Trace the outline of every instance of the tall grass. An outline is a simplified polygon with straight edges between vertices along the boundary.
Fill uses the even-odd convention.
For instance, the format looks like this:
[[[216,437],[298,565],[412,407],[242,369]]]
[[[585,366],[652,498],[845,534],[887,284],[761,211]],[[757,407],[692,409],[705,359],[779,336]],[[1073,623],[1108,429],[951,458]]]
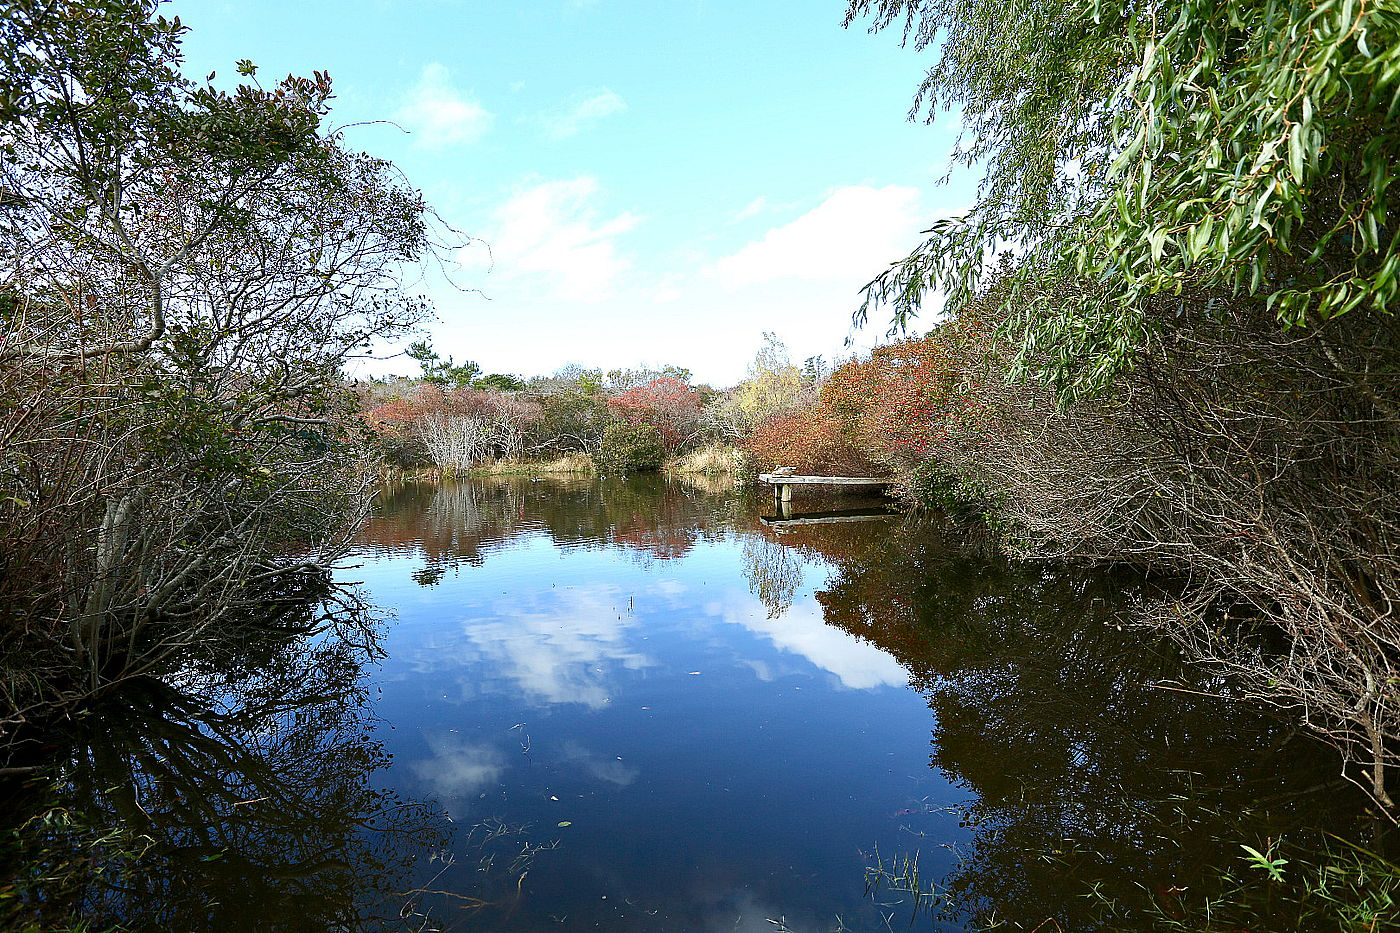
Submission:
[[[746,458],[742,450],[731,445],[716,442],[705,445],[673,459],[666,466],[667,472],[689,474],[724,475],[742,473],[746,468]]]
[[[569,452],[559,457],[548,460],[536,460],[520,458],[511,458],[475,464],[467,471],[469,475],[506,475],[552,473],[581,474],[590,474],[594,472],[593,462],[587,454],[580,452]]]

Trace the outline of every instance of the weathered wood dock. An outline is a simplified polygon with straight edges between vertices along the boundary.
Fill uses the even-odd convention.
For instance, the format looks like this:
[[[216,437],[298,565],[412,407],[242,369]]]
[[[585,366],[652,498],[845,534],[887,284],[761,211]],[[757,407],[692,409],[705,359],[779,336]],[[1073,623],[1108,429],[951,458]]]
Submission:
[[[791,500],[792,485],[823,485],[848,486],[886,487],[894,481],[888,477],[866,477],[801,475],[778,470],[774,472],[759,474],[758,480],[774,485],[775,503],[787,502]]]

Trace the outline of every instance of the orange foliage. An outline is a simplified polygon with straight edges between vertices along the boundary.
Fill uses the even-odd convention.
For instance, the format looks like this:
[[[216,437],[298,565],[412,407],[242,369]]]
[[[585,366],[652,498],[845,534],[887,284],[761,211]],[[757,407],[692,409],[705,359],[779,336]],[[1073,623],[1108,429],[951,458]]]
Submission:
[[[798,472],[828,475],[862,475],[881,474],[887,471],[877,466],[847,441],[840,421],[827,405],[819,402],[807,407],[793,409],[773,417],[762,423],[744,443],[744,447],[754,464],[763,469],[779,466],[795,468]]]
[[[822,400],[835,413],[852,442],[875,457],[903,464],[918,461],[932,454],[937,443],[944,437],[946,416],[959,405],[958,391],[964,373],[939,331],[927,337],[907,340],[875,349],[869,359],[851,362],[839,368],[822,388]]]
[[[824,383],[817,403],[769,420],[758,428],[744,446],[761,469],[774,464],[804,469],[835,471],[837,464],[866,465],[859,472],[906,471],[925,461],[954,453],[955,448],[977,447],[987,423],[986,380],[995,339],[992,323],[972,316],[945,324],[923,337],[908,339],[875,349],[868,358],[845,363]]]
[[[875,459],[904,470],[947,451],[950,445],[977,444],[986,419],[986,382],[990,370],[1001,372],[1002,363],[992,364],[996,341],[993,323],[970,314],[962,319],[946,323],[922,338],[913,338],[875,349],[868,359],[853,361],[839,368],[822,388],[821,399],[839,419],[849,441]]]
[[[448,390],[438,385],[429,383],[417,386],[409,396],[393,398],[364,412],[363,417],[370,427],[381,434],[406,435],[424,418],[435,415],[456,415],[485,418],[491,421],[523,426],[540,418],[539,404],[501,393],[461,388]]]

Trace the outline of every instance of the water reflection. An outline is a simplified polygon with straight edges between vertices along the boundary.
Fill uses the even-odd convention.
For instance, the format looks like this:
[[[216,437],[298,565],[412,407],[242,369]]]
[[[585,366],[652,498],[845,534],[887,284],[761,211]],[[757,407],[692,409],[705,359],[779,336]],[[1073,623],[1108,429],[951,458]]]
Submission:
[[[430,566],[480,565],[487,553],[523,536],[545,534],[561,548],[618,546],[639,557],[664,560],[683,558],[699,541],[713,541],[735,523],[748,523],[745,498],[735,494],[731,484],[696,476],[677,481],[659,476],[638,476],[626,482],[601,482],[590,477],[557,476],[544,479],[492,478],[443,483],[409,482],[387,489],[360,540],[376,550],[402,548],[421,553]]]
[[[883,539],[822,543],[838,570],[819,596],[828,622],[876,643],[899,659],[936,716],[930,763],[959,781],[972,795],[958,810],[976,832],[953,873],[941,880],[941,919],[980,928],[997,922],[1011,929],[1146,929],[1162,922],[1205,923],[1207,899],[1219,894],[1220,876],[1240,861],[1242,843],[1264,848],[1284,835],[1316,849],[1325,831],[1356,836],[1365,828],[1365,801],[1339,777],[1336,756],[1286,723],[1230,699],[1230,685],[1183,663],[1169,644],[1121,624],[1152,608],[1162,596],[1154,586],[1135,577],[1044,568],[1016,568],[968,557],[948,541],[948,529],[904,529]],[[1258,913],[1253,929],[1292,930]]]
[[[361,620],[318,632],[309,600],[296,624],[240,632],[157,677],[135,680],[90,715],[45,734],[46,754],[62,763],[58,788],[29,786],[16,796],[9,829],[0,920],[49,927],[72,915],[148,929],[372,929],[410,922],[413,929],[685,931],[826,930],[931,929],[1143,930],[1173,919],[1190,930],[1244,844],[1357,832],[1362,803],[1338,777],[1334,754],[1229,697],[1229,685],[1184,664],[1170,647],[1122,623],[1162,596],[1151,581],[1062,568],[1015,568],[972,552],[956,528],[902,521],[760,523],[761,500],[654,478],[635,482],[495,480],[391,489],[363,536],[361,577],[376,603],[396,610],[379,663]],[[880,856],[918,853],[923,882],[937,885],[937,911],[915,916],[887,886],[868,899],[863,873]],[[859,503],[806,500],[801,513],[825,518]]]
[[[769,918],[803,930],[827,929],[839,912],[853,922],[878,922],[877,909],[861,900],[860,849],[901,832],[892,814],[924,798],[943,800],[950,786],[926,766],[927,714],[899,664],[880,649],[824,623],[813,592],[829,568],[823,557],[796,555],[780,610],[750,589],[744,568],[796,553],[775,545],[744,496],[658,479],[618,482],[487,480],[440,488],[400,490],[386,500],[366,535],[364,576],[376,597],[399,608],[383,674],[383,716],[398,728],[384,737],[396,756],[399,787],[438,799],[458,826],[506,825],[519,830],[536,855],[517,901],[474,914],[472,928],[520,931],[577,927],[623,930],[775,929]],[[470,536],[456,536],[438,523],[448,503],[469,503],[477,518]],[[471,890],[475,853],[455,851],[455,867],[436,882],[450,891]],[[444,570],[433,585],[421,585],[427,568]],[[768,545],[765,557],[744,553]]]
[[[314,601],[243,628],[162,675],[130,678],[72,721],[53,724],[43,736],[54,778],[9,788],[8,837],[0,878],[8,879],[0,913],[5,928],[57,929],[80,918],[91,928],[183,930],[368,930],[406,922],[413,912],[406,896],[396,900],[417,857],[442,847],[447,839],[433,810],[370,784],[369,775],[389,762],[371,732],[362,671],[369,657],[365,619],[345,606],[317,606]]]
[[[766,502],[657,479],[628,483],[492,481],[396,491],[367,533],[374,590],[402,608],[386,670],[386,714],[401,727],[395,739],[407,789],[437,797],[460,824],[534,827],[525,845],[542,853],[508,912],[474,918],[482,929],[730,930],[735,929],[872,930],[913,920],[924,929],[1139,929],[1176,917],[1189,926],[1245,844],[1354,828],[1360,802],[1336,776],[1335,757],[1280,723],[1228,699],[1229,686],[1185,665],[1170,646],[1121,622],[1148,610],[1161,591],[1144,579],[1056,568],[1016,568],[983,555],[953,528],[894,519],[866,501],[805,499],[793,513],[761,520]],[[938,889],[937,911],[907,918],[887,885],[866,900],[862,874],[875,854],[918,853],[924,882]],[[470,510],[472,520],[452,528],[444,516]]]
[[[464,617],[460,626],[465,649],[488,673],[486,682],[477,685],[484,690],[504,680],[502,691],[521,694],[530,705],[581,704],[596,711],[607,704],[618,669],[637,672],[653,663],[644,652],[632,646],[628,631],[636,619],[618,611],[632,596],[625,596],[619,587],[604,585],[585,586],[577,585],[522,596],[515,593],[481,608],[487,610]]]

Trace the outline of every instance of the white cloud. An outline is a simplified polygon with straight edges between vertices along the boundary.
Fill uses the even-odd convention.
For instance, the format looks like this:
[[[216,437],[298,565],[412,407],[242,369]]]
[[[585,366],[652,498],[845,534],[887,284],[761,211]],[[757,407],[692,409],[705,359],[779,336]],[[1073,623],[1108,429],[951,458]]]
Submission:
[[[606,117],[626,110],[627,106],[622,97],[610,90],[604,88],[578,98],[564,110],[544,115],[542,121],[547,137],[557,140],[572,137],[591,127]]]
[[[506,768],[505,757],[501,751],[488,745],[468,743],[454,736],[441,733],[429,733],[424,736],[431,753],[431,758],[412,762],[408,765],[413,773],[429,787],[434,794],[447,799],[471,796],[498,784]]]
[[[734,216],[735,221],[746,219],[762,212],[767,206],[767,196],[760,195],[754,199]]]
[[[906,686],[909,675],[893,657],[881,649],[825,622],[820,605],[810,598],[801,599],[776,618],[769,618],[762,604],[755,597],[744,598],[736,592],[730,600],[709,604],[706,611],[726,622],[739,625],[769,640],[775,648],[802,657],[816,667],[834,675],[844,688],[860,690]],[[764,673],[755,669],[761,678]]]
[[[769,230],[764,237],[719,260],[710,271],[724,284],[733,287],[785,279],[796,279],[864,283],[914,245],[914,237],[929,219],[919,210],[919,192],[916,188],[891,185],[880,188],[853,185],[834,190],[819,206],[789,223]],[[763,205],[753,201],[742,213],[757,213]]]
[[[683,281],[679,276],[667,275],[656,288],[652,295],[652,300],[659,304],[670,304],[680,299],[685,295]]]
[[[627,211],[611,217],[600,216],[594,205],[600,189],[596,179],[586,176],[568,180],[544,182],[518,193],[496,212],[497,229],[485,238],[492,244],[496,272],[507,278],[526,277],[545,286],[537,291],[558,300],[595,303],[613,296],[619,280],[631,265],[618,249],[617,238],[636,227],[642,218]]]
[[[640,775],[639,769],[626,764],[618,757],[608,757],[595,753],[574,740],[566,740],[562,748],[562,757],[565,762],[577,766],[587,775],[598,781],[620,787],[625,787],[633,783]]]
[[[492,120],[492,114],[457,88],[452,82],[449,70],[441,63],[430,63],[423,68],[416,86],[411,90],[405,103],[396,113],[396,119],[413,133],[417,144],[427,149],[440,149],[456,145],[466,145],[475,142],[487,131]]]
[[[627,647],[627,629],[633,624],[630,617],[624,620],[617,607],[625,601],[616,586],[598,585],[588,589],[562,588],[528,597],[518,594],[491,606],[489,614],[463,620],[462,629],[476,663],[486,662],[497,684],[483,683],[481,687],[522,694],[539,705],[581,704],[593,710],[606,708],[615,689],[616,669],[638,670],[653,663],[644,655]]]

